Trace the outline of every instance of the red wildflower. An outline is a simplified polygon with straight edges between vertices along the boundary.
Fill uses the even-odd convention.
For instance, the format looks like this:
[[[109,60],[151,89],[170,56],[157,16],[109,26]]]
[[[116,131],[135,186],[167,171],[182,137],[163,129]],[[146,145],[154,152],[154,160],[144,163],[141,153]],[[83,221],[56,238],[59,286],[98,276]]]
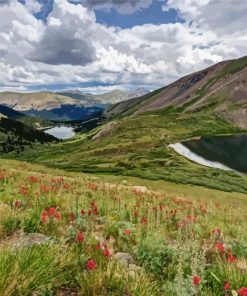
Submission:
[[[26,195],[28,194],[28,189],[23,185],[21,185],[20,188],[19,192],[21,193],[19,194]]]
[[[247,287],[241,287],[238,291],[239,296],[247,296]]]
[[[138,215],[139,215],[137,211],[134,211],[134,217],[138,217]]]
[[[45,224],[47,219],[47,211],[45,210],[43,210],[41,214],[41,219],[43,224]]]
[[[109,249],[105,249],[103,252],[103,253],[105,257],[109,257],[110,256],[110,252]]]
[[[21,207],[21,201],[20,200],[16,200],[14,204],[14,207],[17,208]]]
[[[225,251],[225,249],[223,245],[224,244],[218,243],[216,243],[215,246],[216,250],[217,248],[219,252],[220,251],[222,253],[226,252]]]
[[[101,245],[99,244],[98,244],[95,246],[96,250],[100,250],[101,249]]]
[[[226,282],[224,286],[225,291],[226,291],[230,290],[230,286],[229,282]]]
[[[50,207],[48,210],[49,217],[53,217],[55,213],[55,208],[54,207]]]
[[[213,228],[212,233],[221,234],[221,230],[217,228],[215,229],[214,230]]]
[[[127,229],[125,231],[125,235],[130,235],[131,234],[131,230]]]
[[[71,211],[69,218],[71,222],[75,220],[75,214],[72,212]]]
[[[38,182],[38,178],[34,176],[30,176],[29,179],[30,182],[33,183],[37,183]]]
[[[76,241],[78,242],[82,242],[84,239],[84,233],[80,232],[78,232],[76,236]]]
[[[61,214],[60,211],[56,211],[55,213],[55,217],[58,222],[61,218]]]
[[[98,215],[98,211],[97,207],[94,207],[93,212],[94,215]]]
[[[233,253],[229,252],[228,257],[227,259],[228,263],[233,263],[237,260],[236,259],[232,254]]]
[[[86,264],[87,268],[87,270],[94,270],[96,267],[96,263],[93,259],[89,259],[87,262],[87,266]]]
[[[198,286],[200,282],[201,281],[199,276],[194,275],[193,278],[193,284],[194,286]]]
[[[145,217],[144,216],[141,220],[141,223],[145,225],[146,224],[148,223],[148,219]]]
[[[82,209],[80,213],[81,213],[82,217],[83,216],[86,214],[85,210]]]

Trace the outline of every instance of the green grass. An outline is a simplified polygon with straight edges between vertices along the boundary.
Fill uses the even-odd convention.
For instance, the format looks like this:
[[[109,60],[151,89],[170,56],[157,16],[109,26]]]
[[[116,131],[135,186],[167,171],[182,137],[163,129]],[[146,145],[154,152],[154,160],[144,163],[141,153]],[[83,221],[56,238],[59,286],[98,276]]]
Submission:
[[[72,171],[93,173],[100,174],[110,174],[126,176],[135,176],[146,179],[155,180],[164,180],[174,182],[177,184],[191,184],[228,191],[247,193],[246,177],[240,176],[234,173],[205,167],[196,164],[182,157],[169,148],[167,144],[181,141],[185,139],[214,135],[243,133],[243,130],[233,126],[221,119],[210,114],[198,113],[194,115],[190,114],[171,113],[167,113],[167,110],[160,110],[152,113],[148,113],[135,117],[122,119],[113,129],[110,134],[106,135],[98,140],[92,140],[92,137],[101,129],[99,128],[83,136],[79,136],[74,140],[67,141],[53,145],[36,146],[21,154],[19,156],[14,153],[2,156],[21,159],[44,164],[50,166]]]
[[[4,296],[40,295],[55,296],[75,294],[82,296],[179,296],[183,295],[196,296],[201,295],[210,296],[225,296],[224,286],[225,281],[229,282],[232,290],[237,291],[242,287],[246,287],[247,257],[246,215],[247,211],[246,194],[230,193],[188,185],[177,185],[169,182],[145,180],[127,176],[123,186],[123,178],[119,176],[101,176],[97,178],[86,174],[64,171],[12,160],[0,160],[0,294]],[[22,238],[28,236],[30,232],[43,234],[49,237],[49,241],[38,245],[29,246],[21,244]],[[126,252],[133,257],[132,265],[124,265],[113,257],[118,252]],[[52,215],[46,216],[46,220],[42,223],[42,211],[52,208],[61,214],[59,220]],[[89,271],[86,266],[90,258],[96,263],[95,269]],[[135,188],[136,185],[146,185],[147,191],[142,193]],[[200,279],[200,283],[197,287],[193,285],[193,278],[196,274]],[[80,242],[76,240],[78,232],[83,232],[84,240]],[[221,243],[225,250],[222,254],[216,247],[215,243]],[[235,263],[228,263],[229,251],[234,255]],[[17,224],[6,223],[10,218],[18,220]],[[104,256],[104,249],[110,250],[110,256]],[[221,232],[214,233],[214,228]],[[75,218],[70,219],[72,212]],[[100,243],[100,249],[96,248]]]

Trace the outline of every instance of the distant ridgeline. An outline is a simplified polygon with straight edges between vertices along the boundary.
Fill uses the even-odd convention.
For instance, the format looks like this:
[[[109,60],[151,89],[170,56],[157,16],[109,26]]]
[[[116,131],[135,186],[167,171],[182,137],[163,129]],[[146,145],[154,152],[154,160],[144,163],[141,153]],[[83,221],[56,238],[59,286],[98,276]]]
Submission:
[[[0,153],[7,153],[15,151],[15,152],[19,153],[24,150],[31,147],[35,143],[40,143],[42,144],[51,142],[58,141],[56,138],[43,132],[38,130],[33,127],[19,121],[0,116]]]

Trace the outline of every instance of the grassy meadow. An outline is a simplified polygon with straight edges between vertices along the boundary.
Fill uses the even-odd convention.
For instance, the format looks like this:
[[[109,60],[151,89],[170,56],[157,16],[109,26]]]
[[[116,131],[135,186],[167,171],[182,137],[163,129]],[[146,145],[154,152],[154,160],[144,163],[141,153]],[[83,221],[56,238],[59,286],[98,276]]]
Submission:
[[[55,295],[59,296],[70,295],[114,296],[203,295],[211,296],[220,295],[246,295],[247,285],[247,212],[246,193],[226,192],[193,185],[175,184],[168,181],[155,181],[136,178],[104,175],[97,177],[81,173],[72,172],[11,160],[0,159],[0,295],[6,296],[33,295]]]
[[[54,144],[37,145],[19,154],[13,152],[8,154],[4,154],[3,157],[25,160],[30,162],[41,163],[51,167],[72,171],[99,174],[129,176],[152,180],[161,180],[173,182],[177,184],[188,184],[217,189],[230,192],[236,192],[247,193],[247,178],[239,175],[233,172],[204,167],[196,164],[186,159],[178,154],[168,147],[168,144],[178,142],[187,139],[213,135],[226,135],[242,133],[246,133],[246,131],[230,124],[214,115],[204,112],[194,114],[180,113],[174,113],[166,109],[142,115],[120,119],[99,127],[86,134],[80,134],[74,139]]]

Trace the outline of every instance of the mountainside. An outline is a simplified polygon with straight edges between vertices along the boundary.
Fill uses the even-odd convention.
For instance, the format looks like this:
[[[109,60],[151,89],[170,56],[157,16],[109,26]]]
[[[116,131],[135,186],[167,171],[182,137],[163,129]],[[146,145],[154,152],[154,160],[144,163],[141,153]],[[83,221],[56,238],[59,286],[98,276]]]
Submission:
[[[0,113],[6,117],[10,118],[11,119],[15,119],[20,118],[26,116],[20,112],[14,110],[6,106],[0,105]]]
[[[100,95],[94,95],[81,92],[77,90],[71,90],[59,92],[44,92],[26,93],[4,92],[0,92],[0,104],[7,106],[26,115],[38,117],[50,120],[64,120],[68,121],[73,120],[87,120],[99,115],[98,114],[111,105],[134,97],[142,95],[148,91],[143,89],[139,89],[131,92],[116,90]]]
[[[57,141],[57,139],[52,136],[47,134],[42,131],[40,131],[31,126],[17,120],[13,120],[5,117],[0,117],[0,151],[5,153],[10,152],[15,152],[19,153],[24,150],[31,147],[34,143],[38,143],[42,144]]]
[[[163,109],[187,112],[196,112],[202,110],[211,111],[222,116],[228,120],[242,127],[247,127],[247,56],[239,59],[221,62],[204,70],[197,72],[182,78],[175,82],[165,87],[143,96],[143,97],[131,99],[113,106],[107,113],[108,116],[122,116],[135,115],[147,112],[151,112]]]

